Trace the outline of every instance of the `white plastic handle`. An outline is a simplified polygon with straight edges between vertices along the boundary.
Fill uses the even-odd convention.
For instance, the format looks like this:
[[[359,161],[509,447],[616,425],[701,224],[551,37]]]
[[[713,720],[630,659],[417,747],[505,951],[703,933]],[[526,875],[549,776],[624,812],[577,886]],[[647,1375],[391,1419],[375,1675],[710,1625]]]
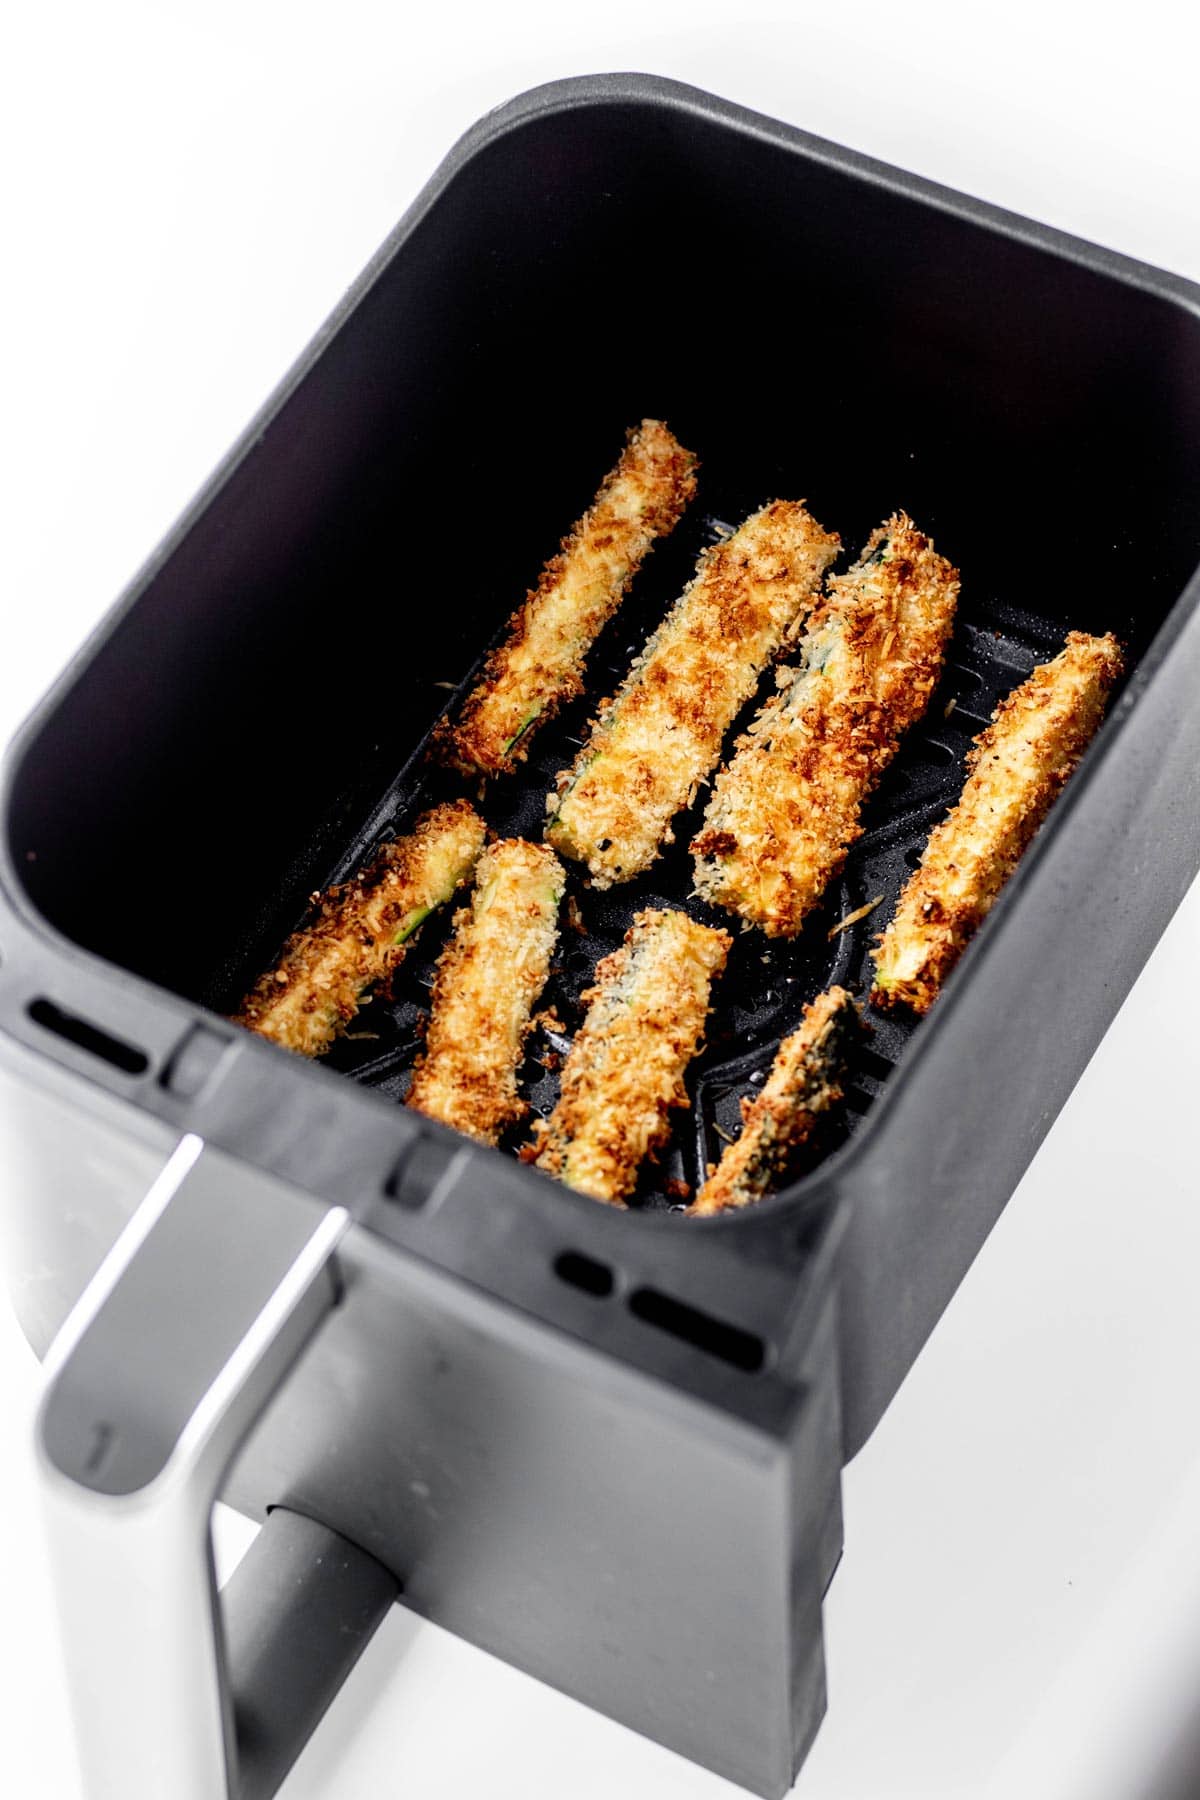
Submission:
[[[247,1168],[192,1136],[184,1138],[63,1327],[47,1358],[47,1384],[36,1425],[40,1480],[87,1800],[227,1800],[238,1791],[235,1745],[209,1531],[212,1507],[231,1458],[337,1295],[334,1253],[349,1216]]]

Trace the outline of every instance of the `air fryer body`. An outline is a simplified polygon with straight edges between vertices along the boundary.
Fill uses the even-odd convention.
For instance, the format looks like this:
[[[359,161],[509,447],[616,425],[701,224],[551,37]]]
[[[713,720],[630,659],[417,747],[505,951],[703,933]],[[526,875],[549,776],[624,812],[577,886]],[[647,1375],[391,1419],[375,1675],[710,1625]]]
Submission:
[[[253,1515],[282,1502],[328,1523],[396,1572],[416,1610],[763,1794],[787,1788],[824,1706],[819,1604],[840,1549],[839,1469],[873,1430],[1200,864],[1200,589],[1200,308],[1190,287],[664,81],[608,76],[544,88],[487,117],[454,151],[342,307],[38,713],[12,753],[4,826],[0,1009],[9,1135],[25,1157],[21,1215],[7,1221],[16,1306],[40,1351],[181,1133],[353,1214],[343,1299],[269,1409],[234,1469],[228,1497]],[[850,1139],[805,1181],[750,1213],[701,1223],[598,1206],[344,1078],[249,1037],[224,1018],[419,741],[578,506],[578,474],[618,421],[666,416],[732,506],[799,491],[851,541],[901,503],[964,570],[964,606],[1002,599],[1035,647],[1074,627],[1119,633],[1132,671],[1109,720],[979,937]],[[328,656],[333,611],[362,650],[361,665]]]

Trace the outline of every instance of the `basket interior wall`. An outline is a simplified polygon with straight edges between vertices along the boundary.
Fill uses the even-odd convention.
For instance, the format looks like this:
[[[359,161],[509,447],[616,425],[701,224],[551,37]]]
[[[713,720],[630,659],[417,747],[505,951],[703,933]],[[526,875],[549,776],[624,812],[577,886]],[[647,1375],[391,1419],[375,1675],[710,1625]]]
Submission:
[[[878,519],[903,505],[964,573],[960,621],[943,692],[878,795],[845,879],[797,947],[739,939],[701,1081],[713,1088],[684,1177],[795,1004],[831,976],[858,981],[873,921],[830,943],[827,928],[850,906],[896,888],[928,826],[955,793],[968,740],[998,696],[1072,628],[1118,631],[1135,663],[1194,567],[1200,547],[1200,328],[1182,307],[687,111],[612,103],[536,120],[498,140],[461,170],[45,719],[18,772],[9,815],[13,854],[35,905],[73,941],[188,997],[226,1011],[303,911],[304,902],[433,791],[412,760],[454,682],[463,681],[615,456],[624,426],[646,414],[664,417],[703,462],[695,513],[651,560],[596,656],[589,700],[540,744],[526,781],[499,785],[487,803],[497,829],[534,830],[549,777],[626,657],[669,602],[717,520],[733,522],[770,496],[803,496],[852,553]],[[638,903],[687,898],[687,862],[680,848],[626,894],[583,897],[593,948],[565,945],[560,981],[567,1007]],[[424,976],[419,957],[381,1032],[338,1053],[367,1080],[400,1082]],[[881,1027],[859,1087],[864,1105],[900,1049],[903,1028]]]

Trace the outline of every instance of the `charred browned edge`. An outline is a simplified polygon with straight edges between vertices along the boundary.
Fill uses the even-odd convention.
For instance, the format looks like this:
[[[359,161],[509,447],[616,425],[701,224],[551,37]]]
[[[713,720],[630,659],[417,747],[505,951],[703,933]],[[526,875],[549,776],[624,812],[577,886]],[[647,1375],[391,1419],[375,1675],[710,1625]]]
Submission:
[[[545,563],[537,583],[510,617],[503,640],[492,649],[457,721],[445,717],[437,722],[430,739],[430,756],[463,774],[493,776],[510,771],[527,757],[535,731],[528,731],[506,748],[496,746],[480,717],[487,696],[504,675],[514,651],[527,639],[540,605],[561,581],[574,554],[591,538],[595,517],[615,486],[635,473],[640,436],[648,420],[626,431],[626,445],[617,463],[606,476],[591,505],[560,542],[559,551]],[[696,493],[699,458],[681,445],[664,425],[663,430],[673,447],[655,466],[658,478],[638,526],[655,540],[671,533]],[[554,684],[539,696],[538,730],[562,707],[583,692],[582,669],[578,666],[556,672]],[[652,540],[613,592],[609,616],[614,612],[653,546]],[[611,541],[611,535],[590,540],[595,548],[605,548]]]

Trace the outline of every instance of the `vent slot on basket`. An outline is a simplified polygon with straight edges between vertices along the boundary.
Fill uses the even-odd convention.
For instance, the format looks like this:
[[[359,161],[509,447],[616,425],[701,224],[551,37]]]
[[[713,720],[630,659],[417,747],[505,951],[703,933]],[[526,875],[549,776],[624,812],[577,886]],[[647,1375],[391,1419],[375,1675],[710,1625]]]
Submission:
[[[643,1287],[635,1290],[629,1300],[630,1311],[638,1318],[745,1372],[752,1373],[761,1369],[765,1360],[765,1346],[759,1337],[727,1323],[655,1289]]]
[[[124,1073],[139,1076],[149,1067],[149,1057],[140,1049],[114,1037],[88,1020],[65,1011],[47,998],[41,997],[31,1002],[27,1009],[28,1016],[37,1025],[90,1054],[100,1058]]]
[[[559,1279],[585,1293],[598,1298],[603,1298],[612,1294],[615,1286],[615,1275],[609,1266],[579,1252],[564,1251],[554,1260],[554,1270]]]

